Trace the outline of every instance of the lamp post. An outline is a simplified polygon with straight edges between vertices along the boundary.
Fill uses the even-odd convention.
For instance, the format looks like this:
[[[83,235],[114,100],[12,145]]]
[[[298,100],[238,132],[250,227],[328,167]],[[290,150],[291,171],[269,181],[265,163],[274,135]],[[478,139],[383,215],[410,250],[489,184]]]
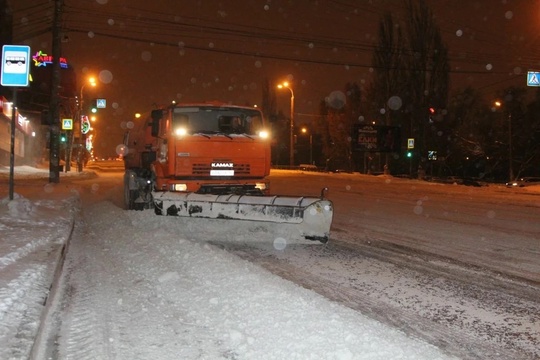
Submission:
[[[513,168],[513,153],[512,148],[513,150],[512,141],[512,117],[510,112],[509,111],[508,118],[508,141],[509,167],[508,171],[509,177],[509,181],[513,181],[514,177]],[[495,105],[497,108],[501,108],[502,104],[500,101],[495,101]]]
[[[82,141],[82,119],[83,111],[82,113],[83,99],[83,91],[87,84],[93,87],[97,85],[94,77],[89,77],[87,83],[84,83],[81,87],[79,95],[78,109],[78,113],[77,117],[79,126],[78,125],[79,134],[77,148],[77,166],[78,172],[82,172],[82,168],[81,147],[83,146]]]
[[[309,161],[310,165],[313,165],[313,149],[312,134],[310,130],[309,135]],[[302,133],[306,134],[308,131],[308,129],[304,127],[301,129]]]
[[[290,91],[291,95],[290,102],[290,162],[290,166],[294,166],[294,93],[288,82],[284,82],[276,87],[280,88],[278,89],[286,88]]]

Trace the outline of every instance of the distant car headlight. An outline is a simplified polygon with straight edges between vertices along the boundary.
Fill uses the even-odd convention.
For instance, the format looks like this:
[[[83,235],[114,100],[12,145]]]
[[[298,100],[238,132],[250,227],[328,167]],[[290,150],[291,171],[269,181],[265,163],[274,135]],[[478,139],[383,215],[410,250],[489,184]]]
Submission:
[[[266,131],[260,131],[259,134],[260,137],[264,139],[268,138],[269,137],[269,133]]]

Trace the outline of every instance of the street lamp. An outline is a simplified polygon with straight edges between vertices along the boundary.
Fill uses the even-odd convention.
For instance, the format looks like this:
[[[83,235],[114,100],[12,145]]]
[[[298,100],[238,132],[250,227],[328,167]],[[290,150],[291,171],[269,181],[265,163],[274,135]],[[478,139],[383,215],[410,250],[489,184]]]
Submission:
[[[309,144],[310,148],[309,157],[310,160],[309,161],[310,165],[313,165],[313,149],[312,134],[310,130],[309,135]],[[308,131],[308,129],[304,127],[301,130],[302,133],[306,134]]]
[[[513,149],[512,142],[512,119],[511,114],[509,111],[508,118],[508,142],[509,150],[508,148],[509,160],[509,181],[513,181],[514,180],[513,167],[513,158],[512,147]],[[494,103],[497,108],[501,108],[502,104],[500,101],[495,101],[495,103]]]
[[[291,95],[290,102],[290,166],[294,166],[294,93],[288,82],[283,82],[277,86],[279,89],[286,88],[290,91]]]

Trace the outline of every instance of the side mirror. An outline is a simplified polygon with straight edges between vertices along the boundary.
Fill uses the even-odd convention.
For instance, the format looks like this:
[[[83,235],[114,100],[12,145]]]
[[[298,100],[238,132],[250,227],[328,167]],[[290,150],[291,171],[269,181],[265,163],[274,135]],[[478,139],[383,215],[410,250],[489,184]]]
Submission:
[[[124,133],[123,140],[123,144],[127,146],[129,145],[129,131],[127,131]]]
[[[163,115],[163,110],[152,110],[151,115],[152,121],[151,125],[152,129],[151,130],[151,135],[156,138],[159,134],[159,130],[160,120],[162,119]]]

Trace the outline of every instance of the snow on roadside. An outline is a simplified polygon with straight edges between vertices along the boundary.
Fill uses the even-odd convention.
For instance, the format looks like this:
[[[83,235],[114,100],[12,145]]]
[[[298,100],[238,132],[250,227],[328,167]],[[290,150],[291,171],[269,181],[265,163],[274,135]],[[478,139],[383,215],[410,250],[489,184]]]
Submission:
[[[72,195],[64,199],[55,201],[43,199],[31,200],[15,193],[12,201],[7,197],[0,200],[0,229],[1,233],[0,254],[0,359],[16,359],[27,358],[38,328],[44,300],[47,296],[60,250],[69,235],[72,224],[77,198]]]

